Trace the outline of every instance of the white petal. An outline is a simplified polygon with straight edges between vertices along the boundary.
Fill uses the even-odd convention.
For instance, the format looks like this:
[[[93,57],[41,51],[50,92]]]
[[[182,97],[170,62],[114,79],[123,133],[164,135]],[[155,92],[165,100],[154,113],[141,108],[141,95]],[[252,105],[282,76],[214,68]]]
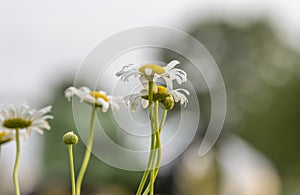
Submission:
[[[120,109],[119,105],[117,103],[111,102],[111,109],[114,111],[116,111]]]
[[[109,103],[108,102],[104,102],[103,104],[102,102],[102,110],[103,112],[107,112],[109,108]]]
[[[165,81],[167,89],[172,90],[173,88],[173,86],[172,79],[171,79],[168,77],[163,77],[163,78]]]
[[[30,119],[32,120],[36,120],[42,116],[43,115],[51,111],[52,106],[48,106],[46,107],[45,107],[33,113],[33,114]]]
[[[142,105],[144,109],[148,107],[149,103],[149,101],[144,99],[142,99]]]
[[[108,103],[103,99],[101,98],[97,98],[97,103],[100,103],[98,104],[103,105],[104,103]]]
[[[80,91],[84,93],[90,93],[91,91],[88,87],[84,86],[83,86],[79,88],[79,92]]]
[[[65,93],[65,97],[70,101],[72,96],[74,96],[74,94],[77,95],[78,93],[78,89],[77,89],[74,87],[70,87],[66,89],[64,93]]]
[[[149,68],[145,68],[145,70],[144,70],[146,75],[151,75],[152,71],[153,70]]]
[[[104,95],[108,94],[104,91],[102,90],[101,90],[98,92]]]
[[[33,130],[41,134],[42,136],[44,134],[43,130],[37,127],[32,127],[30,131],[29,129],[28,134],[28,136],[31,132],[32,129]]]
[[[134,112],[137,110],[137,107],[139,103],[140,103],[142,98],[138,97],[139,98],[135,98],[134,101],[131,102],[131,111]]]
[[[180,62],[176,60],[174,60],[172,61],[165,66],[164,68],[166,71],[167,72],[173,68],[177,65],[181,63]]]
[[[148,86],[149,80],[147,79],[143,76],[142,76],[139,78],[141,83],[142,83],[143,87],[148,89]]]

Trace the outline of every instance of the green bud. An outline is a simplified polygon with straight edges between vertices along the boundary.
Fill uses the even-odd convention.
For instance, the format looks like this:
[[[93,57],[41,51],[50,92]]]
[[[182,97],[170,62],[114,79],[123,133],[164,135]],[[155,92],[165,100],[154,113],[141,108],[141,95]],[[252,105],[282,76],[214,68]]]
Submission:
[[[77,135],[72,132],[67,132],[69,133],[64,134],[63,138],[63,142],[68,145],[71,144],[76,144],[78,143],[78,139]]]
[[[169,96],[167,97],[161,102],[164,107],[166,110],[170,110],[173,109],[175,102],[172,96]]]

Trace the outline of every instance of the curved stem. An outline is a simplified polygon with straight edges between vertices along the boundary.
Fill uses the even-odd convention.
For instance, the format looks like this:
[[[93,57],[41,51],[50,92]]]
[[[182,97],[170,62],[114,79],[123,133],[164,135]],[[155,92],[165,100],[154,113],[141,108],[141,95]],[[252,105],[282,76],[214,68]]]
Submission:
[[[156,148],[158,148],[158,154],[156,167],[155,172],[155,180],[158,174],[160,165],[162,154],[161,141],[160,137],[160,133],[165,122],[167,114],[167,110],[165,109],[164,108],[160,123],[159,128],[159,129],[156,133],[156,138],[157,142],[155,143],[157,143]],[[143,195],[147,195],[149,193],[150,189],[150,185],[149,183],[145,190],[143,194]]]
[[[158,125],[158,117],[159,113],[158,109],[159,103],[158,101],[155,101],[154,106],[154,117],[151,119],[154,119],[154,129],[152,129],[152,134],[153,138],[151,139],[155,139],[156,145],[154,151],[154,156],[158,155],[159,151],[157,149],[157,142],[159,138]],[[155,174],[157,168],[155,164],[155,157],[154,159],[153,157],[152,162],[150,181],[150,195],[153,195],[154,193],[154,185],[156,177]],[[158,133],[158,137],[157,135]]]
[[[159,132],[157,131],[155,135],[156,135],[157,144],[156,147],[158,151],[157,154],[157,159],[155,167],[156,167],[153,172],[154,176],[153,175],[154,179],[154,182],[155,181],[157,177],[159,170],[161,159],[162,154],[161,147],[161,142]],[[154,190],[152,185],[152,183],[149,183],[146,188],[143,194],[144,195],[146,195],[150,192],[148,191]],[[153,181],[153,186],[154,184],[154,183]],[[150,193],[151,195],[151,192]]]
[[[152,160],[154,156],[154,153],[153,153],[155,146],[155,142],[153,141],[155,141],[151,136],[151,141],[150,154],[147,165],[146,170],[145,170],[140,183],[137,191],[136,195],[141,195],[143,189],[146,182],[148,176],[151,169]]]
[[[165,122],[167,115],[167,111],[169,110],[165,109],[164,108],[163,112],[159,127],[159,133],[161,133],[162,128]]]
[[[76,183],[76,195],[80,195],[81,191],[81,187],[82,181],[88,165],[92,149],[94,133],[94,121],[96,116],[97,108],[98,107],[93,107],[91,119],[90,125],[90,129],[89,134],[87,146],[84,158],[78,175]]]
[[[75,177],[74,170],[73,155],[72,144],[68,144],[69,159],[70,165],[71,180],[72,188],[72,195],[75,195]]]
[[[154,193],[154,180],[155,182],[154,178],[155,174],[154,176],[154,164],[156,152],[156,148],[154,147],[151,151],[153,158],[151,160],[151,167],[150,182],[150,195],[153,195]],[[156,134],[152,133],[151,139],[154,140],[155,143],[155,135]]]
[[[16,130],[16,136],[15,134],[16,138],[15,137],[16,141],[16,156],[15,163],[13,171],[13,178],[15,190],[15,194],[18,195],[20,195],[20,191],[18,179],[18,172],[20,157],[20,135],[18,127]]]

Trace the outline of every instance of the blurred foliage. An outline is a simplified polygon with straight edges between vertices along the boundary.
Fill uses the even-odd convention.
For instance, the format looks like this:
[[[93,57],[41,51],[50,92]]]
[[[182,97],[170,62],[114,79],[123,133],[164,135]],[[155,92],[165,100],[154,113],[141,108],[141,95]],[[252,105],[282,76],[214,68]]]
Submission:
[[[224,22],[216,22],[201,24],[190,29],[189,33],[203,44],[214,58],[221,71],[225,84],[228,101],[227,117],[222,134],[229,132],[237,133],[265,154],[274,163],[283,179],[283,183],[291,177],[300,178],[300,159],[299,155],[295,155],[295,151],[300,147],[300,132],[299,115],[300,103],[299,99],[300,91],[300,57],[299,52],[292,49],[283,42],[279,40],[271,27],[264,21],[260,21],[239,26],[235,26]],[[204,92],[198,92],[200,103],[203,109],[201,113],[203,126],[207,126],[210,112],[209,109],[210,103],[208,91]],[[169,53],[165,53],[162,58],[167,61],[174,58],[175,54]],[[178,44],[190,51],[189,43],[179,43],[173,40],[171,44]],[[286,186],[283,186],[285,194],[289,194]],[[188,78],[195,82],[197,78]]]
[[[247,140],[260,149],[275,162],[281,173],[286,173],[291,167],[295,172],[300,171],[300,157],[296,157],[293,151],[300,146],[299,140],[300,136],[298,117],[298,111],[300,107],[299,95],[300,77],[300,57],[299,53],[280,42],[270,27],[265,22],[258,22],[243,28],[235,27],[224,23],[204,25],[190,33],[199,40],[209,50],[219,66],[222,73],[227,91],[228,101],[228,118],[240,115],[238,120],[234,123],[233,130],[240,134]]]

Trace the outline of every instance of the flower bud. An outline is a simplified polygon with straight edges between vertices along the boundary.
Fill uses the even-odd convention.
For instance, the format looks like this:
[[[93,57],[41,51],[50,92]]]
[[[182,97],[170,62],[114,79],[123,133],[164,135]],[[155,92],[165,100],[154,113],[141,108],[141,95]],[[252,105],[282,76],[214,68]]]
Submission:
[[[77,135],[72,132],[67,132],[69,133],[64,134],[63,138],[63,142],[68,145],[69,144],[76,144],[78,143],[78,139]]]
[[[166,110],[170,110],[173,109],[175,102],[172,96],[169,96],[165,98],[164,101],[161,102]]]

